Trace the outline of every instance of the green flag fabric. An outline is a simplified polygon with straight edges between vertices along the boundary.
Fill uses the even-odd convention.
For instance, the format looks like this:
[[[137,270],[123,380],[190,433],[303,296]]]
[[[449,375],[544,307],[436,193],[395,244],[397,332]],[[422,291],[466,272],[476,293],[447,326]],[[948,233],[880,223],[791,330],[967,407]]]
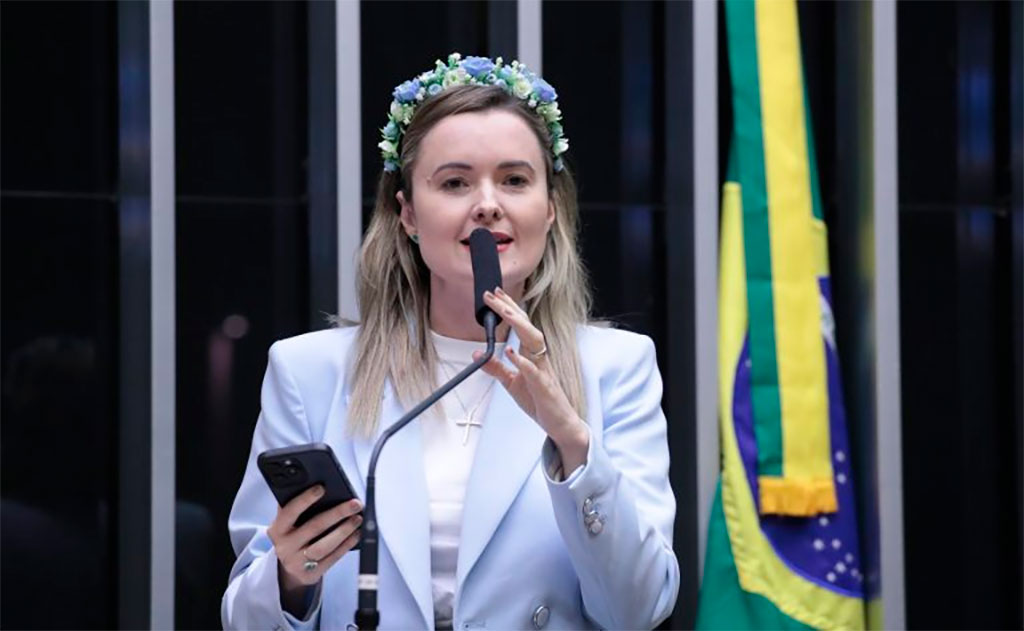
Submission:
[[[860,629],[864,627],[864,587],[849,452],[832,317],[826,230],[823,220],[800,51],[795,0],[725,0],[734,120],[727,179],[722,194],[719,313],[719,394],[722,470],[709,524],[707,552],[697,620],[698,629]]]

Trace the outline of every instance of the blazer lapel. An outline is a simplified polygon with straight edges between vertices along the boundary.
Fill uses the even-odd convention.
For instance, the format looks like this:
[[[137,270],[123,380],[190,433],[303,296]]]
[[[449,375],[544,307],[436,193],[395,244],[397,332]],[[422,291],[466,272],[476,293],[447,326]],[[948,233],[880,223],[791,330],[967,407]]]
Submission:
[[[405,582],[412,593],[423,615],[425,628],[433,627],[433,603],[430,567],[430,535],[428,494],[425,481],[420,419],[417,419],[391,437],[382,450],[376,466],[376,513],[380,535]],[[379,435],[405,413],[389,384],[382,405],[381,421],[377,437],[351,441],[364,491],[372,449]]]
[[[545,435],[544,431],[518,405],[499,383],[495,388],[484,420],[465,496],[461,537],[457,566],[457,591],[461,590],[462,585],[493,535],[502,519],[539,460]],[[519,342],[512,334],[509,339],[509,346],[517,347]]]

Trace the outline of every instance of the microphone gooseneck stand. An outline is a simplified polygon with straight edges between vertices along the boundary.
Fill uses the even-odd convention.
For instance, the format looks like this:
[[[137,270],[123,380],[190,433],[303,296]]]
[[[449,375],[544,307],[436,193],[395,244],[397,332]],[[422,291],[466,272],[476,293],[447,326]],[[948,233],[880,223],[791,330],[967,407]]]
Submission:
[[[379,539],[375,511],[375,469],[379,455],[384,445],[391,437],[460,383],[483,366],[493,356],[495,345],[495,331],[498,319],[493,312],[488,311],[483,317],[486,339],[486,349],[484,354],[384,431],[374,446],[369,463],[363,517],[358,582],[358,608],[355,614],[355,627],[360,631],[375,631],[379,623],[379,612],[377,608],[378,573],[378,547]]]

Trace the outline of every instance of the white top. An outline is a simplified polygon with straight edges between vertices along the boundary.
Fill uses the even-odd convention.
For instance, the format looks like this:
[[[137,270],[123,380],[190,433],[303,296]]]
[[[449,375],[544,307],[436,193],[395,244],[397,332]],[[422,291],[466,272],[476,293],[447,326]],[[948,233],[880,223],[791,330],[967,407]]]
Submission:
[[[426,484],[429,498],[431,570],[435,623],[438,628],[451,628],[453,623],[453,602],[456,585],[456,571],[465,493],[484,417],[494,389],[502,386],[480,369],[441,399],[444,419],[430,412],[421,416]],[[430,332],[439,358],[436,383],[444,384],[473,361],[472,352],[485,349],[485,343],[454,339]],[[504,343],[497,343],[495,357],[504,351]]]

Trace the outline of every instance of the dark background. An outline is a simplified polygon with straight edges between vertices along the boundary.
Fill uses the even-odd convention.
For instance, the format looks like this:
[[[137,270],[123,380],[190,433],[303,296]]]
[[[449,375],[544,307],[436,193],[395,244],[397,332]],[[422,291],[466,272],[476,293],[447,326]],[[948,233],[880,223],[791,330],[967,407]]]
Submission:
[[[1021,300],[1019,214],[1021,132],[1020,7],[1009,3],[912,3],[898,5],[900,283],[907,625],[913,628],[1021,628],[1021,567]],[[117,4],[4,2],[0,21],[2,261],[2,530],[0,628],[109,628],[117,626],[117,510],[118,467],[119,243]],[[269,344],[321,322],[310,293],[310,83],[310,4],[303,2],[175,2],[175,46],[177,293],[177,536],[176,627],[215,628],[232,557],[225,521],[246,460]],[[582,246],[595,288],[595,314],[654,337],[668,384],[669,256],[684,237],[668,233],[665,136],[666,4],[651,2],[544,2],[544,76],[558,89],[583,216]],[[363,212],[368,211],[380,166],[375,147],[393,86],[453,52],[489,53],[488,2],[367,2],[362,4]],[[839,225],[838,173],[847,166],[836,139],[837,85],[847,79],[836,54],[836,4],[803,2],[798,6],[827,223]],[[727,86],[720,89],[720,156],[724,161],[729,115]],[[668,390],[665,409],[679,409],[679,393]],[[668,623],[675,628],[692,624],[682,613]],[[830,232],[830,251],[849,236]],[[673,418],[673,431],[684,431],[685,419]],[[675,453],[674,462],[689,462],[694,455]],[[719,86],[729,81],[720,61]]]

